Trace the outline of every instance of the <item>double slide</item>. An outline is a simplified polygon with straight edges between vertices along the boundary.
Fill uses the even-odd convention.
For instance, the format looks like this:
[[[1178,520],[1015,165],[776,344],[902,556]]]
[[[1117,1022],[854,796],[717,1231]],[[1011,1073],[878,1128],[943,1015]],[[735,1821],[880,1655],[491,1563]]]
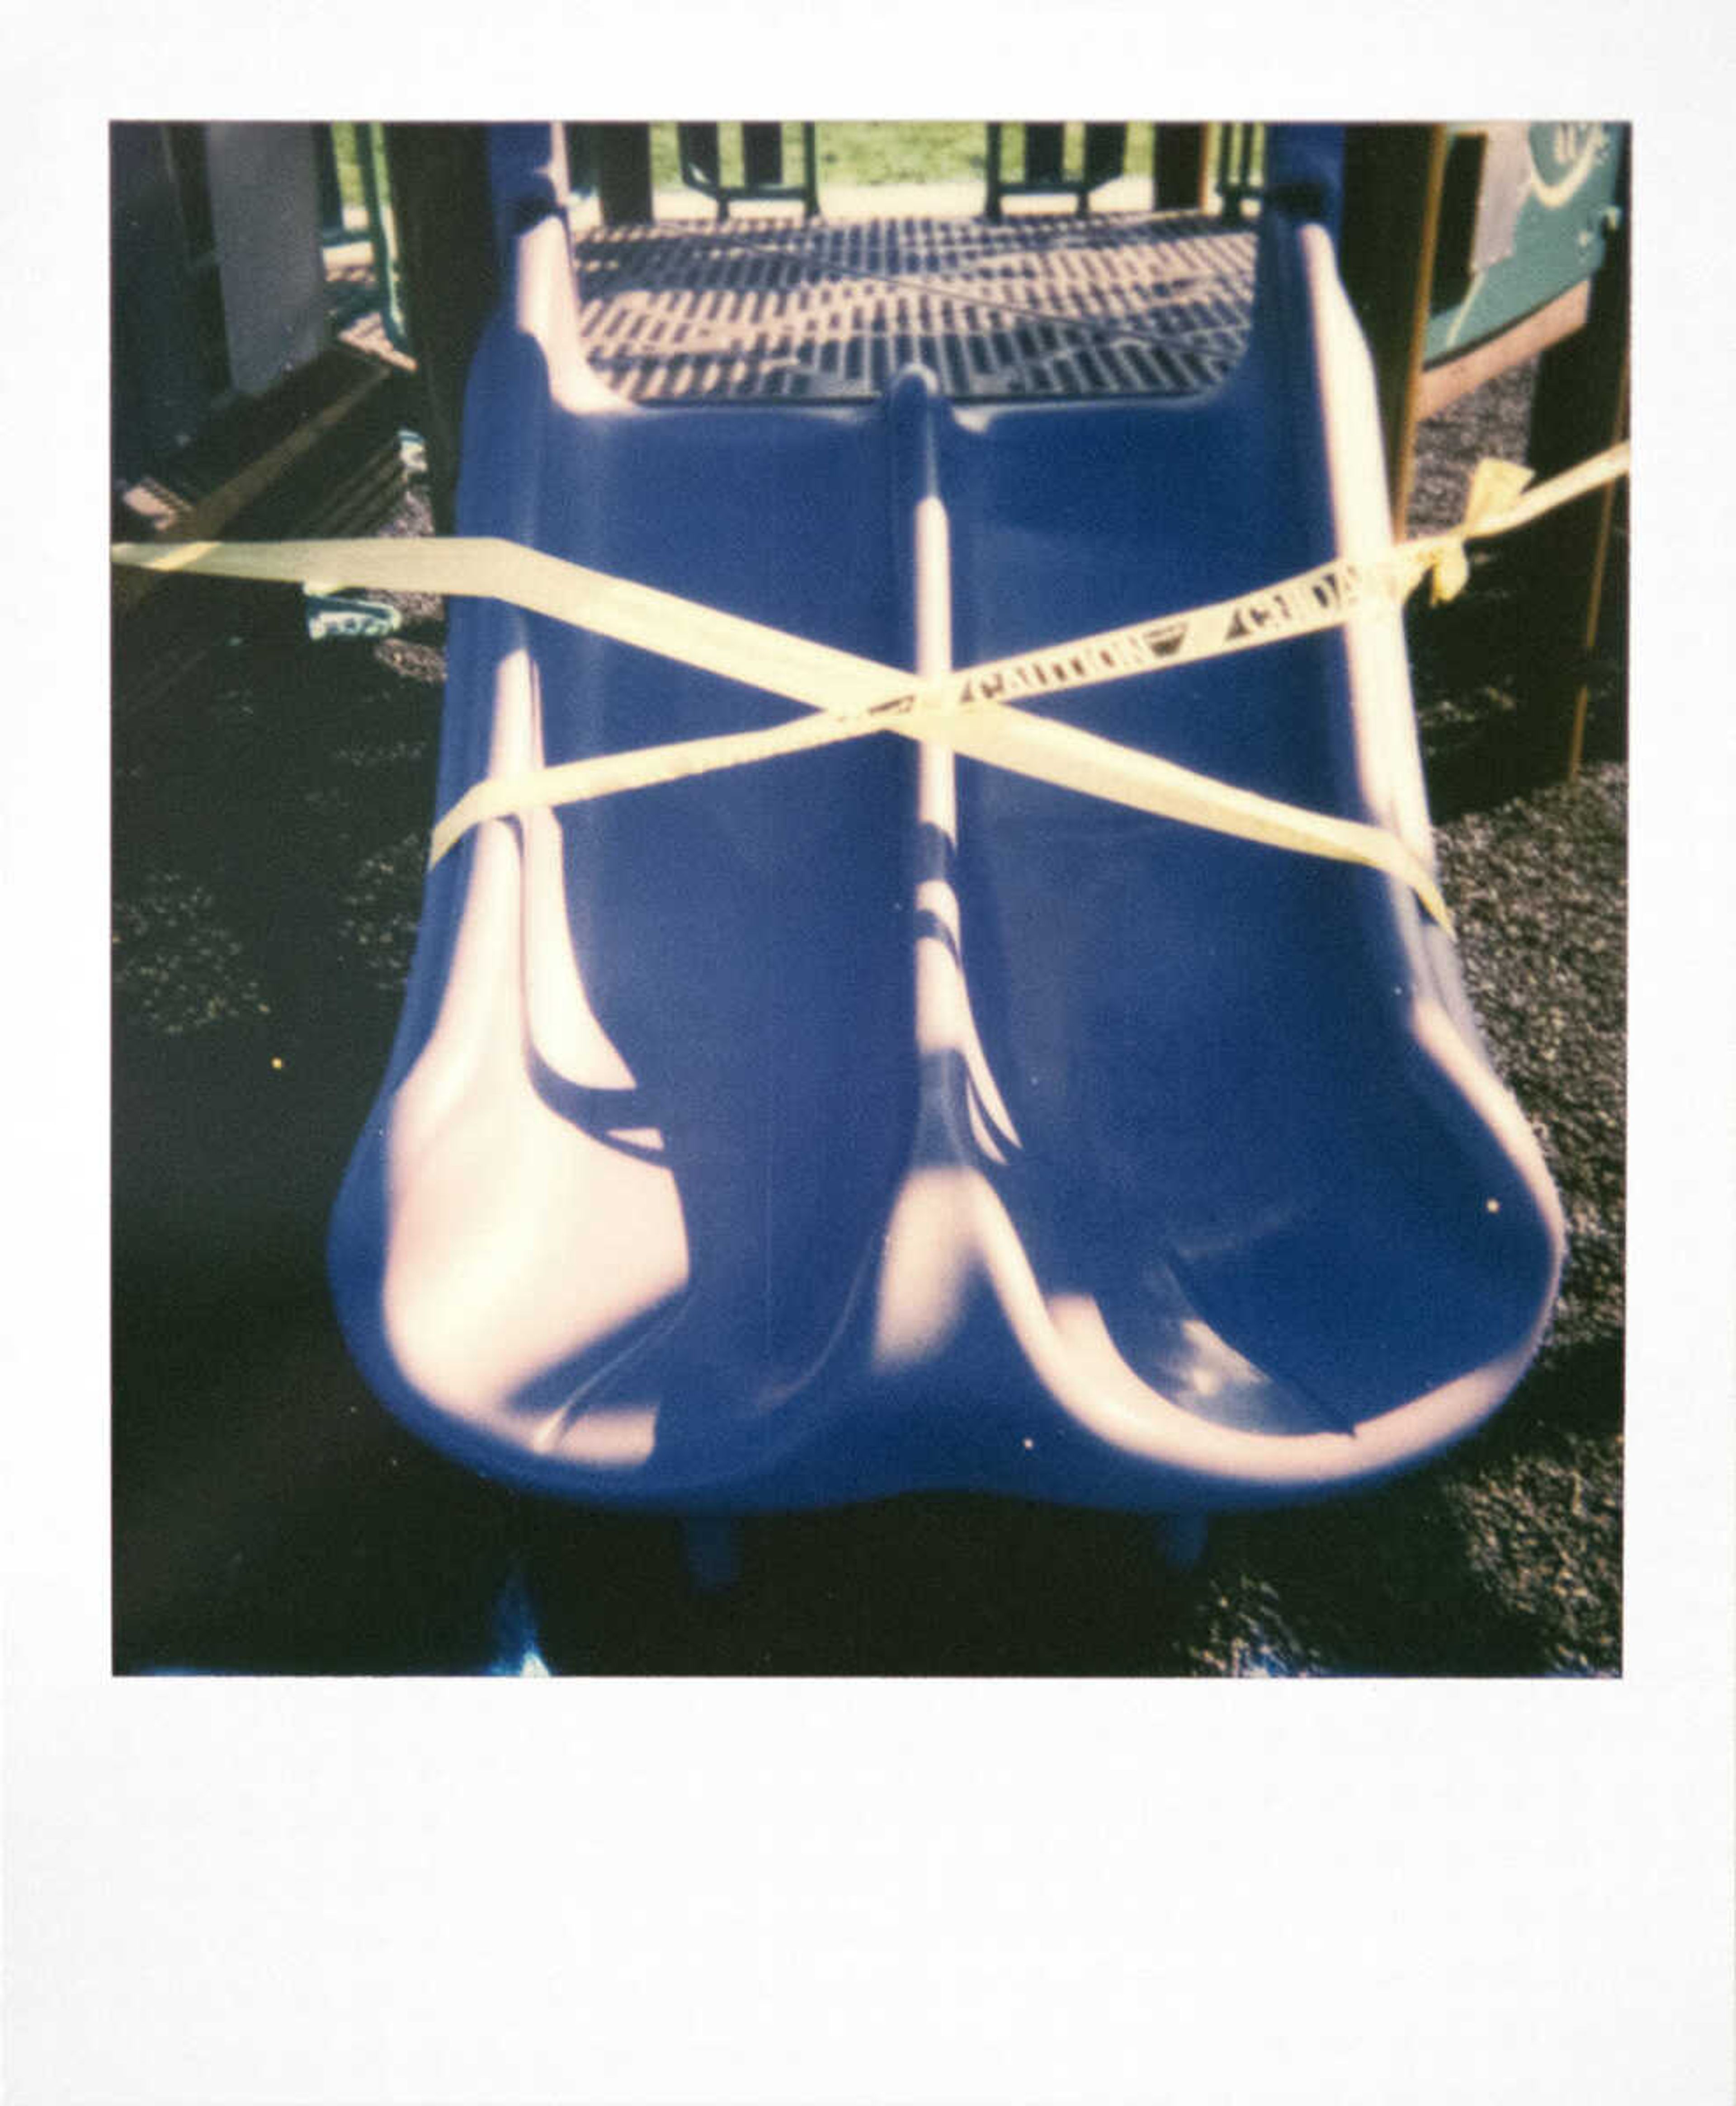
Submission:
[[[460,1460],[523,1486],[691,1513],[767,1511],[945,1486],[1169,1514],[1291,1502],[1379,1480],[1460,1438],[1500,1404],[1537,1347],[1559,1276],[1563,1225],[1535,1140],[1489,1065],[1446,932],[1384,872],[1182,824],[890,731],[587,802],[484,819],[432,869],[397,1044],[336,1205],[330,1257],[339,1316],[357,1363],[390,1409]],[[496,143],[506,296],[476,356],[466,406],[460,531],[505,538],[923,678],[1252,590],[1340,555],[1377,556],[1390,546],[1369,362],[1335,267],[1337,136],[1324,128],[1274,135],[1249,346],[1223,385],[1198,398],[952,405],[917,370],[872,404],[635,408],[608,395],[581,359],[568,230],[536,132],[512,127]],[[1025,701],[1027,710],[1276,800],[1384,830],[1427,866],[1432,855],[1399,614],[1381,604],[1326,632]],[[783,722],[802,710],[751,686],[492,599],[453,600],[438,809],[488,776]]]

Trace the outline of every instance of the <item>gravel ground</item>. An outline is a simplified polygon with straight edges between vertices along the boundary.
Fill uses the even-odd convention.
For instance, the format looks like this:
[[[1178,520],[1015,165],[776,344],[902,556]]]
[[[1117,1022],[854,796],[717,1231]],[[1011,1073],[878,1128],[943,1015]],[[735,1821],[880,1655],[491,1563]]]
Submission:
[[[1569,1219],[1573,1246],[1554,1327],[1529,1378],[1488,1429],[1442,1463],[1385,1491],[1313,1509],[1221,1521],[1191,1572],[1167,1569],[1144,1521],[973,1498],[918,1498],[747,1525],[739,1584],[715,1595],[689,1586],[675,1523],[582,1512],[487,1485],[402,1435],[365,1391],[340,1349],[325,1298],[321,1248],[329,1202],[384,1065],[417,916],[443,656],[438,604],[407,602],[399,637],[312,647],[287,626],[288,595],[261,595],[260,623],[186,674],[170,701],[116,726],[114,815],[114,1629],[117,1669],[395,1674],[512,1671],[532,1654],[556,1672],[1611,1675],[1621,1665],[1625,808],[1619,656],[1596,668],[1590,764],[1578,782],[1514,789],[1498,758],[1527,715],[1514,646],[1524,627],[1522,576],[1501,558],[1483,558],[1461,603],[1410,613],[1412,656],[1446,889],[1492,1054],[1540,1132]],[[1478,455],[1523,452],[1531,376],[1523,369],[1424,427],[1414,526],[1452,518]],[[426,516],[414,491],[393,526],[421,531]]]

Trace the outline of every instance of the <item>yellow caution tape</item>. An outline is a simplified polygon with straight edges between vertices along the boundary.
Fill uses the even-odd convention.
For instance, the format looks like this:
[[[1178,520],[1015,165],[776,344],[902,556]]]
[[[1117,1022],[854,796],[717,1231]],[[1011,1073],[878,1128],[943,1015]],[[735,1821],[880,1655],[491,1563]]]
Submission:
[[[1400,544],[1376,560],[1339,558],[1250,594],[968,668],[913,686],[908,673],[500,539],[482,537],[115,545],[114,560],[146,569],[495,598],[805,705],[820,714],[771,728],[617,753],[478,782],[437,822],[431,843],[430,867],[482,820],[642,788],[888,730],[1063,787],[1238,837],[1382,869],[1410,885],[1437,921],[1451,926],[1444,901],[1426,867],[1387,831],[1268,799],[1017,707],[1018,703],[1333,629],[1375,603],[1400,604],[1426,576],[1438,600],[1454,597],[1468,576],[1465,541],[1508,532],[1630,472],[1630,448],[1624,443],[1527,492],[1531,472],[1502,461],[1479,464],[1459,527]]]
[[[1508,511],[1532,479],[1532,472],[1523,466],[1496,459],[1485,459],[1476,466],[1469,487],[1462,524],[1467,535],[1485,530],[1498,531],[1492,524]],[[1433,562],[1431,577],[1432,603],[1439,604],[1456,597],[1469,579],[1469,563],[1461,537],[1451,537]]]
[[[804,703],[822,714],[778,727],[600,756],[478,782],[437,822],[430,843],[430,868],[481,821],[661,784],[887,729],[1057,786],[1227,834],[1383,869],[1413,887],[1435,918],[1447,923],[1447,907],[1428,870],[1397,838],[1381,829],[1259,797],[1125,746],[1009,708],[973,713],[944,692],[908,695],[908,671],[871,661],[498,539],[457,538],[117,545],[115,560],[155,568],[302,583],[310,576],[345,585],[497,598]]]
[[[908,683],[908,674],[693,602],[497,537],[371,538],[359,539],[115,544],[111,552],[116,562],[146,568],[303,584],[316,581],[329,592],[348,587],[492,598],[790,699],[810,703],[820,684],[843,706],[883,697],[889,683]]]

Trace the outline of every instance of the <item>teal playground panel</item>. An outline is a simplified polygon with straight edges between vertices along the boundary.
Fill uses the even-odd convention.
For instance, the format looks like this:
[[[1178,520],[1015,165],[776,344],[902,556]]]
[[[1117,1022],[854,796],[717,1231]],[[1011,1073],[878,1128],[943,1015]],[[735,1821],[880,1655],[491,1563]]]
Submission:
[[[1602,265],[1619,198],[1628,128],[1601,123],[1516,123],[1450,127],[1424,363],[1433,365],[1489,340],[1594,276]]]

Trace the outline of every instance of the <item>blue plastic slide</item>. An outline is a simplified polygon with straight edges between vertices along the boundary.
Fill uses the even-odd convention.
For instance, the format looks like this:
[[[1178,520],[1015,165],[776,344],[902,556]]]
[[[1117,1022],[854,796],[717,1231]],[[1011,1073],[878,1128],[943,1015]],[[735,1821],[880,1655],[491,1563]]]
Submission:
[[[1508,1394],[1540,1341],[1559,1275],[1562,1221],[1536,1145],[1489,1066],[1446,933],[1384,872],[1161,819],[904,737],[877,735],[595,801],[485,821],[430,872],[401,1029],[337,1206],[330,1252],[340,1321],[370,1383],[410,1427],[484,1472],[578,1499],[727,1513],[954,1486],[1164,1513],[1286,1502],[1379,1480],[1464,1436]],[[1201,397],[952,406],[917,373],[872,405],[635,409],[606,392],[577,353],[573,271],[547,132],[511,127],[494,149],[507,293],[476,358],[467,401],[460,522],[877,661],[932,674],[1227,597],[1389,542],[1369,365],[1334,264],[1339,135],[1301,127],[1273,138],[1250,345],[1227,383]],[[1399,616],[1384,605],[1323,634],[1083,688],[1034,709],[1265,795],[1381,827],[1432,858]],[[483,776],[784,721],[803,712],[762,691],[492,600],[454,600],[437,804],[443,813]]]

